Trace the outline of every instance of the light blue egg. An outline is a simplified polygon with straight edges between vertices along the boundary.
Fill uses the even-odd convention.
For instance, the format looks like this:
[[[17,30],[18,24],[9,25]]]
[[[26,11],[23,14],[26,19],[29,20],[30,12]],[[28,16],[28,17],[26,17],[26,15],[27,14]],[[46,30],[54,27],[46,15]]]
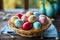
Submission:
[[[34,12],[34,15],[37,17],[39,17],[40,13],[38,12]]]
[[[57,14],[58,8],[58,3],[54,3],[54,5],[53,3],[55,11]]]
[[[54,13],[53,14],[54,11],[51,4],[49,4],[48,8],[46,10],[46,14],[48,17],[52,17]]]
[[[14,23],[17,28],[20,28],[23,22],[21,21],[23,20],[17,19],[16,19]]]
[[[37,21],[33,23],[33,28],[38,30],[39,29],[41,28],[41,24]]]

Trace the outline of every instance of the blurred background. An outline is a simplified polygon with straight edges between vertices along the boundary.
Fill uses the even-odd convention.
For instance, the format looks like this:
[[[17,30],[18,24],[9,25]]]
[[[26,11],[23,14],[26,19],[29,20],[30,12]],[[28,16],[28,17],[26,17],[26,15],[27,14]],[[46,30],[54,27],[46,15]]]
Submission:
[[[8,25],[8,20],[9,20],[11,16],[15,15],[17,13],[21,13],[19,12],[24,13],[27,11],[38,12],[47,16],[54,19],[53,23],[54,23],[58,31],[58,32],[60,36],[60,30],[59,32],[60,28],[60,0],[0,0],[0,31],[7,23]]]

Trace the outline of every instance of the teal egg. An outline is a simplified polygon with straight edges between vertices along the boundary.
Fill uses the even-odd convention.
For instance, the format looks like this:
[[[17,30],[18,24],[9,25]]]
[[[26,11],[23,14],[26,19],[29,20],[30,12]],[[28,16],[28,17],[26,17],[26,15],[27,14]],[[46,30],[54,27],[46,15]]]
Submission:
[[[37,17],[39,17],[40,13],[38,12],[34,12],[34,15]]]
[[[37,30],[41,28],[41,24],[37,21],[33,23],[33,28]]]
[[[23,22],[21,21],[23,20],[17,19],[16,19],[14,23],[16,27],[17,28],[21,28]]]
[[[54,11],[51,4],[49,4],[48,8],[46,10],[46,14],[48,17],[52,17],[54,13],[53,14]]]

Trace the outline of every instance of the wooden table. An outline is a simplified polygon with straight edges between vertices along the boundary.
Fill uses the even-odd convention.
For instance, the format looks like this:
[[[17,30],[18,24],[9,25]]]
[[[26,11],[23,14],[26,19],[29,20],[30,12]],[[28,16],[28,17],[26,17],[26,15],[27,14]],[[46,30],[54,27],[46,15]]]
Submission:
[[[46,38],[42,39],[39,35],[39,37],[23,37],[16,34],[17,35],[3,35],[1,33],[0,37],[0,40],[56,40],[53,38],[48,38],[50,39]]]

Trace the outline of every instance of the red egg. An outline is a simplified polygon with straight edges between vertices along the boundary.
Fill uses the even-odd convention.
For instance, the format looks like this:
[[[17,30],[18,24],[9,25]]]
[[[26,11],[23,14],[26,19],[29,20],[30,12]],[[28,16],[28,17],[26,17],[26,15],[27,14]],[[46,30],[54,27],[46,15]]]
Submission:
[[[20,20],[22,16],[22,13],[17,13],[16,15]]]
[[[23,31],[24,30],[28,30],[32,29],[32,23],[28,22],[25,22],[22,26]]]

